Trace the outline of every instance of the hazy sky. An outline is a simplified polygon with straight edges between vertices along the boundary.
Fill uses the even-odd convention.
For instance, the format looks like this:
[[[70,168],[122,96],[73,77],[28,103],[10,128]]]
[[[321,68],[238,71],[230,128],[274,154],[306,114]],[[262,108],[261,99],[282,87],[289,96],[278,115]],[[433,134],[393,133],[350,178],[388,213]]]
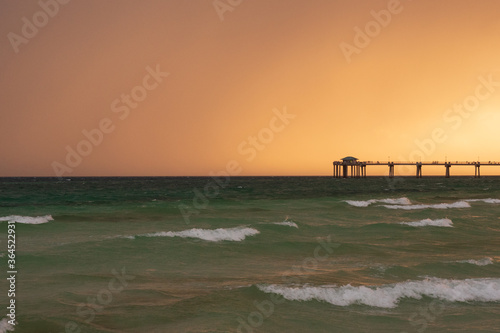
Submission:
[[[331,175],[331,161],[350,155],[366,160],[477,160],[500,160],[500,1],[430,0],[373,1],[363,0],[164,0],[148,1],[54,0],[28,1],[0,0],[0,157],[0,176],[150,176],[207,175],[231,168],[241,175]],[[473,168],[454,168],[451,173],[474,174]],[[423,172],[444,174],[444,167],[432,169]],[[386,168],[369,169],[368,174],[387,172]]]

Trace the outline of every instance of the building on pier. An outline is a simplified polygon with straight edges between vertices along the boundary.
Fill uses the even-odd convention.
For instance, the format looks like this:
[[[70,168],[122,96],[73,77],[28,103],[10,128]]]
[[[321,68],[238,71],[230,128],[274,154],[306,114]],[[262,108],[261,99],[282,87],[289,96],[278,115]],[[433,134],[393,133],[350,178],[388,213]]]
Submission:
[[[362,177],[366,177],[366,162],[359,162],[358,158],[352,156],[348,156],[343,158],[339,161],[333,162],[334,170],[334,177],[339,178],[343,177],[344,178],[348,178],[349,170],[350,168],[350,174],[351,178],[355,177],[358,178]]]

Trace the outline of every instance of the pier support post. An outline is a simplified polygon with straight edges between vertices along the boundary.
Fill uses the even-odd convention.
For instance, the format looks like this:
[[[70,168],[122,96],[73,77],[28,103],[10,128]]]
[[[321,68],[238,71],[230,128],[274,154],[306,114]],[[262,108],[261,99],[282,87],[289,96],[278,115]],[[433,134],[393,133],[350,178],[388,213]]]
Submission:
[[[451,163],[449,162],[447,163],[445,163],[446,172],[445,176],[446,178],[450,178],[450,171]]]
[[[339,178],[341,177],[340,164],[338,162],[334,162],[334,176],[335,178]]]
[[[480,162],[476,162],[478,163],[475,163],[475,178],[480,178]]]
[[[394,176],[394,163],[392,162],[390,162],[388,163],[389,167],[389,178],[393,178]]]
[[[417,161],[416,166],[416,178],[422,178],[422,163],[418,163]]]
[[[342,165],[343,169],[342,167],[343,171],[343,178],[347,178],[348,177],[347,173],[348,175],[348,168],[347,164],[344,164]]]

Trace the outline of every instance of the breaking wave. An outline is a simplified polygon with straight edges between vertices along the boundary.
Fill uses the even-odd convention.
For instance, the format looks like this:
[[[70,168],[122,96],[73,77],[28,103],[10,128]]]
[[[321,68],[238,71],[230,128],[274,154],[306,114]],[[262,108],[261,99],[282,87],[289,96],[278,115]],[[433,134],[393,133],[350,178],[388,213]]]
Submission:
[[[493,262],[492,258],[487,257],[482,259],[476,260],[475,259],[456,261],[459,263],[466,263],[475,265],[480,266],[484,266],[488,265],[493,264]]]
[[[450,203],[428,204],[423,204],[401,205],[382,205],[385,207],[391,209],[402,209],[406,210],[425,209],[430,208],[435,209],[439,209],[462,208],[469,208],[470,206],[469,202],[463,201],[457,201],[459,202]]]
[[[313,300],[326,302],[339,306],[347,306],[355,304],[362,304],[374,307],[387,308],[395,308],[402,298],[420,299],[425,296],[451,302],[468,302],[472,301],[493,302],[500,301],[500,278],[481,278],[461,280],[455,280],[436,278],[430,278],[422,281],[409,281],[393,284],[377,286],[324,286],[314,287],[310,286],[298,287],[288,287],[277,285],[256,285],[261,291],[281,295],[287,300],[298,301],[309,301]]]
[[[0,217],[0,221],[14,221],[18,223],[29,224],[42,224],[54,220],[52,216],[50,215],[33,217],[27,216],[12,215],[10,216]]]
[[[461,208],[470,208],[470,202],[481,202],[493,204],[500,204],[500,199],[491,198],[481,199],[465,199],[452,203],[424,204],[412,204],[410,200],[405,197],[394,199],[393,198],[379,199],[372,199],[363,201],[353,200],[343,200],[350,205],[358,207],[367,207],[372,204],[377,203],[382,203],[387,204],[381,206],[391,209],[402,209],[406,210],[423,209],[429,208],[438,209]]]
[[[411,201],[407,198],[405,197],[401,197],[403,198],[399,198],[393,199],[394,198],[378,199],[372,199],[364,201],[348,200],[343,200],[350,205],[358,207],[366,207],[374,203],[384,203],[394,205],[410,205]]]
[[[400,204],[382,205],[385,207],[391,209],[402,209],[406,210],[421,209],[431,208],[436,209],[463,208],[469,208],[470,206],[469,202],[480,202],[489,203],[493,204],[500,203],[500,199],[487,198],[485,199],[465,199],[452,203],[427,204],[402,205]]]
[[[296,223],[289,221],[285,221],[281,222],[276,222],[272,224],[279,225],[287,226],[291,227],[298,228],[298,225]]]
[[[201,229],[195,228],[187,230],[175,232],[170,231],[166,232],[160,232],[145,234],[139,236],[152,237],[173,237],[192,238],[196,238],[208,241],[216,242],[223,241],[242,241],[248,236],[252,236],[260,233],[259,231],[253,228],[243,227],[236,227],[234,228],[220,228],[212,230],[208,229]]]
[[[482,202],[487,203],[496,204],[500,203],[500,199],[488,198],[484,199],[466,199],[463,201],[470,202]]]
[[[453,223],[450,219],[446,218],[442,219],[438,219],[434,220],[428,219],[424,219],[419,221],[411,222],[402,222],[399,224],[410,225],[408,226],[419,227],[427,226],[448,227],[453,227]]]
[[[10,320],[7,318],[3,318],[0,322],[0,333],[6,333],[12,331],[14,331],[14,326],[12,325],[8,322]]]
[[[127,235],[119,235],[110,237],[108,238],[112,239],[135,239],[135,236]]]

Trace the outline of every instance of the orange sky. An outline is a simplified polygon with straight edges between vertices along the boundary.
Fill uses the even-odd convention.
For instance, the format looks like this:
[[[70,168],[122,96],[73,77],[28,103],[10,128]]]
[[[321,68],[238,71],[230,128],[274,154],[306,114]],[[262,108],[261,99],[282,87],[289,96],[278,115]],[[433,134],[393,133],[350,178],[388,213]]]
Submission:
[[[216,0],[190,1],[178,0],[134,1],[67,0],[15,1],[0,0],[0,33],[3,37],[0,52],[0,176],[162,176],[203,175],[224,170],[230,161],[237,161],[239,175],[332,175],[331,161],[350,155],[366,160],[459,160],[500,160],[500,18],[500,2],[496,0],[412,0],[369,1],[363,0]],[[473,168],[452,168],[452,174],[474,174]],[[444,174],[444,168],[424,168],[424,174]],[[368,168],[368,175],[387,173],[386,169]],[[82,131],[93,134],[89,140]],[[491,169],[481,168],[484,175]]]

